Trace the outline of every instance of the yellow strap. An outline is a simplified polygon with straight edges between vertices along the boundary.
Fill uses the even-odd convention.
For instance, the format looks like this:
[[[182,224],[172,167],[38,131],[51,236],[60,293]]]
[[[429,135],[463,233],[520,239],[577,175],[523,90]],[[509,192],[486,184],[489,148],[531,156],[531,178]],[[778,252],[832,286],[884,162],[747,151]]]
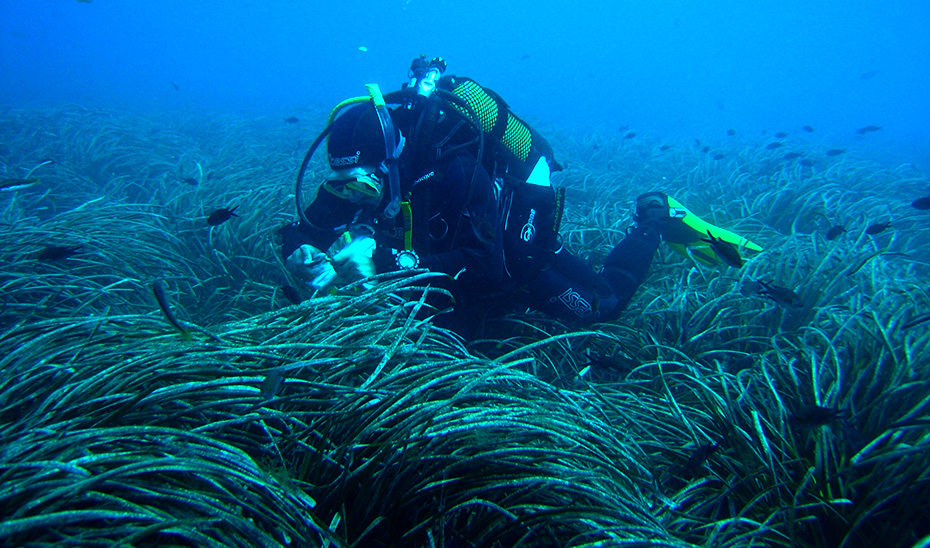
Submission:
[[[412,243],[413,221],[412,223],[412,209],[409,201],[401,201],[401,214],[403,215],[404,231],[404,246],[405,250],[411,251],[413,250]]]
[[[380,107],[385,105],[385,102],[382,93],[378,84],[376,82],[371,84],[365,84],[367,91],[368,89],[369,96],[373,102],[375,107]]]

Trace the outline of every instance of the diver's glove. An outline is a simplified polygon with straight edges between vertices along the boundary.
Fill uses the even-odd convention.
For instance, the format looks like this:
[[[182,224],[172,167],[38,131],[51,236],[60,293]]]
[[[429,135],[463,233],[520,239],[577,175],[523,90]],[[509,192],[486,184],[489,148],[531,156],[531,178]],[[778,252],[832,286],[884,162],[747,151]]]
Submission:
[[[668,196],[661,192],[648,192],[637,197],[634,219],[638,227],[654,230],[667,242],[674,243],[688,243],[707,236],[686,225],[682,220],[688,211],[683,208],[670,208]]]
[[[329,258],[325,253],[310,245],[304,244],[294,251],[286,260],[286,266],[294,275],[304,280],[316,290],[322,289],[330,284],[336,278],[337,274]]]
[[[349,283],[373,276],[377,272],[372,258],[376,245],[374,239],[368,236],[357,236],[333,257],[332,261],[342,283]]]

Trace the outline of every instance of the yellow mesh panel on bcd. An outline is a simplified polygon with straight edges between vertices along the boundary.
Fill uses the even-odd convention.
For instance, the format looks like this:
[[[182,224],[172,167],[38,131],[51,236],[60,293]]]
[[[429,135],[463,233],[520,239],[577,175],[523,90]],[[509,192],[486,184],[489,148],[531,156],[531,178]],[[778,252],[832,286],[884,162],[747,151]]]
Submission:
[[[471,81],[465,81],[454,89],[454,93],[463,99],[475,112],[481,124],[483,132],[488,133],[492,130],[496,122],[498,115],[498,110],[496,102],[477,84]],[[466,117],[469,113],[463,112]],[[456,106],[457,111],[461,109]]]
[[[521,161],[525,161],[529,154],[532,143],[532,137],[529,129],[515,117],[508,113],[508,118],[506,128],[502,140],[502,144],[517,156]]]

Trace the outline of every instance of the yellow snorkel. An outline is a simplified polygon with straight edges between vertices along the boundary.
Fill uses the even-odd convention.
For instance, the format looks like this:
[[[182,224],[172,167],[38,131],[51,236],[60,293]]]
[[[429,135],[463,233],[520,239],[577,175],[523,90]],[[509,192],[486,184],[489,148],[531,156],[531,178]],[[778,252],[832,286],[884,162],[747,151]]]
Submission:
[[[383,96],[377,84],[365,84],[380,121],[385,144],[385,163],[388,173],[389,186],[391,194],[389,203],[385,207],[384,214],[389,218],[394,218],[401,210],[400,204],[401,200],[399,179],[398,160],[403,147],[403,137],[400,143],[396,142],[395,128]]]

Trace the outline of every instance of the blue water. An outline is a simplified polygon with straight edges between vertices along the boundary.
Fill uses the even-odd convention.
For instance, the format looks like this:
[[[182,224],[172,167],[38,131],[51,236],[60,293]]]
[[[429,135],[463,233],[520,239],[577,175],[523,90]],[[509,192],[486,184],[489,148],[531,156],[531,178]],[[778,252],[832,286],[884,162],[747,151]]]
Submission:
[[[299,1],[133,0],[0,0],[0,107],[72,103],[129,109],[225,112],[291,116],[364,93],[363,83],[376,82],[389,91],[403,83],[411,59],[420,54],[445,56],[451,73],[470,76],[501,94],[523,117],[597,131],[619,131],[620,126],[653,137],[723,141],[730,127],[746,142],[763,142],[780,130],[817,146],[838,147],[891,164],[910,162],[930,171],[930,3],[925,0],[778,1],[598,0],[574,3],[545,0],[351,0],[343,2]],[[871,124],[883,130],[858,136],[855,129]],[[802,133],[804,124],[815,127],[815,133]]]

